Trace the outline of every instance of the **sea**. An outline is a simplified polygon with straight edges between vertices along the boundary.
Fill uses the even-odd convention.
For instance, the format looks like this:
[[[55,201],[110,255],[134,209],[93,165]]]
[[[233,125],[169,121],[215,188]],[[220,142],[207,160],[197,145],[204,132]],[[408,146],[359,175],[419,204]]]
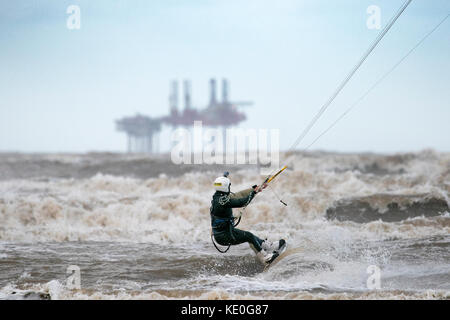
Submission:
[[[154,155],[95,152],[79,154],[0,153],[0,299],[221,299],[450,299],[450,154],[428,149],[416,152],[383,154],[371,153],[342,153],[319,151],[281,153],[280,164],[289,166],[243,210],[235,208],[234,215],[243,214],[239,227],[269,241],[287,240],[287,251],[277,263],[265,270],[247,243],[233,246],[224,254],[217,251],[211,242],[210,209],[214,179],[225,171],[230,171],[231,191],[236,192],[261,183],[265,177],[258,165],[176,165],[168,154]]]

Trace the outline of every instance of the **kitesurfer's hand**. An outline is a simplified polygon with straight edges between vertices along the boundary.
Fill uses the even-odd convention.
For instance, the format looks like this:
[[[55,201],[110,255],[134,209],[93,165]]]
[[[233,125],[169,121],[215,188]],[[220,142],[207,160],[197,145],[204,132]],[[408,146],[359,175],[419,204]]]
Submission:
[[[260,192],[267,187],[267,183],[265,183],[261,186],[256,186],[255,188],[255,192],[258,193]]]

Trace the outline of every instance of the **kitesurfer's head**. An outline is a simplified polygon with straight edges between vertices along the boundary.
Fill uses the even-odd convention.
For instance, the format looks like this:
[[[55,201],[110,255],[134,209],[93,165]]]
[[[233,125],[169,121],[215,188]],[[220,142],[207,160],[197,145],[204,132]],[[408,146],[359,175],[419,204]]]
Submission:
[[[214,187],[216,191],[224,192],[225,193],[229,193],[230,191],[231,182],[229,178],[228,177],[229,173],[225,171],[224,175],[219,177],[215,179],[214,183]]]

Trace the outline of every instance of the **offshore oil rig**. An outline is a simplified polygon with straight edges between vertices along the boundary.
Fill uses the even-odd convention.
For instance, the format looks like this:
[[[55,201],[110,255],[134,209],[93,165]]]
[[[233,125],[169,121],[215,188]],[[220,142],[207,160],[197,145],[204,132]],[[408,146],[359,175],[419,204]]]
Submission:
[[[178,127],[192,127],[195,121],[202,121],[203,126],[227,128],[236,125],[246,120],[246,115],[242,112],[238,110],[238,106],[248,106],[254,104],[248,101],[236,102],[230,102],[228,82],[226,79],[222,79],[222,94],[220,102],[217,98],[216,79],[210,79],[210,96],[209,103],[204,109],[195,109],[191,103],[191,85],[189,80],[183,80],[183,91],[184,109],[179,111],[178,104],[178,81],[172,81],[170,86],[169,103],[170,110],[168,115],[156,118],[139,114],[129,117],[125,117],[116,121],[116,127],[118,131],[124,131],[127,135],[127,152],[132,153],[155,153],[155,145],[159,142],[154,140],[162,129],[163,125],[167,125],[174,129]]]

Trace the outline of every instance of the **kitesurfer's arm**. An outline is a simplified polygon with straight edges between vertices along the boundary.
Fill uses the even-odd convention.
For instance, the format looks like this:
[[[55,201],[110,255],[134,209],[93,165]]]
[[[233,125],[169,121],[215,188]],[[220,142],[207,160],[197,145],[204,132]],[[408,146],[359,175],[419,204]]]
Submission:
[[[247,189],[230,195],[229,201],[227,202],[226,206],[232,208],[237,208],[246,206],[252,200],[256,193],[255,189],[251,188],[252,189]]]
[[[265,183],[261,188],[257,186],[256,185],[249,189],[244,190],[237,193],[232,194],[231,193],[229,202],[227,204],[228,207],[235,208],[243,207],[249,204],[257,193],[261,191],[266,187]]]

